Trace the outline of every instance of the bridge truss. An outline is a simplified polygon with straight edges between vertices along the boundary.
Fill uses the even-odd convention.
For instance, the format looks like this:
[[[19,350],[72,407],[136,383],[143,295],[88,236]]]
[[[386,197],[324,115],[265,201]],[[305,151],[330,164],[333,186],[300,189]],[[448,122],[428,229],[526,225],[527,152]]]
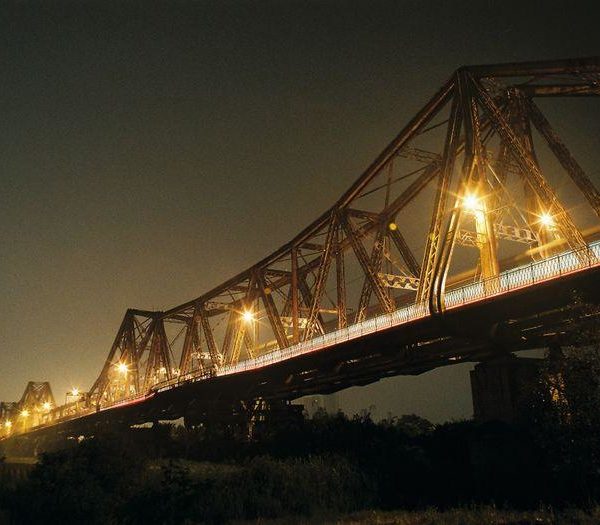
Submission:
[[[48,412],[46,423],[86,410],[96,410],[144,395],[160,387],[190,379],[215,376],[224,368],[310,343],[314,339],[408,307],[417,307],[428,315],[444,316],[449,291],[478,283],[487,291],[505,272],[528,263],[541,263],[568,250],[580,265],[596,264],[598,253],[590,248],[587,227],[600,217],[600,194],[557,130],[566,127],[551,104],[558,99],[600,96],[600,57],[582,59],[466,67],[458,69],[333,206],[289,242],[258,263],[197,298],[166,311],[127,310],[102,370],[92,387],[66,407],[58,407]],[[586,203],[572,215],[572,202],[582,203]]]

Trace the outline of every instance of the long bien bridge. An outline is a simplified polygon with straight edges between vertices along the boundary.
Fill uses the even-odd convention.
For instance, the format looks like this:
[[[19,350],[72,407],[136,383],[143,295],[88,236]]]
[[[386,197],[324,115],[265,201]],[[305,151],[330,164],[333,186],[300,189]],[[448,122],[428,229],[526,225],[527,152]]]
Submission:
[[[600,282],[600,244],[597,240],[600,194],[570,148],[577,142],[579,155],[598,173],[600,142],[593,140],[593,151],[581,151],[582,117],[599,109],[586,107],[600,95],[600,57],[467,67],[459,68],[331,208],[291,240],[261,261],[199,297],[166,311],[127,310],[99,375],[87,392],[71,391],[64,405],[56,405],[48,382],[30,382],[19,402],[1,404],[0,431],[4,443],[17,440],[42,441],[52,434],[69,437],[92,434],[100,425],[131,425],[181,417],[193,424],[258,412],[260,407],[280,407],[301,396],[334,391],[400,374],[418,374],[442,366],[465,362],[483,362],[521,350],[545,348],[563,344],[594,318]],[[580,133],[570,143],[564,129]]]

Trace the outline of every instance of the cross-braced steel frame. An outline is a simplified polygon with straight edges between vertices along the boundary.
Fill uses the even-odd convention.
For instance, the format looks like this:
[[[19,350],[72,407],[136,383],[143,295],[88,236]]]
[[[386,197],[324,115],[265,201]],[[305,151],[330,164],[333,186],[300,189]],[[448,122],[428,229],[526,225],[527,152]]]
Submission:
[[[88,406],[101,407],[148,391],[152,386],[181,376],[210,375],[221,367],[293,345],[411,303],[425,303],[432,315],[443,315],[445,290],[461,279],[484,281],[525,258],[538,260],[568,248],[584,259],[594,257],[578,224],[547,173],[561,171],[583,195],[594,220],[600,217],[600,195],[542,107],[562,97],[592,97],[600,95],[600,57],[580,59],[466,67],[458,69],[332,207],[290,241],[261,261],[199,297],[166,311],[127,310],[101,373],[86,396]]]

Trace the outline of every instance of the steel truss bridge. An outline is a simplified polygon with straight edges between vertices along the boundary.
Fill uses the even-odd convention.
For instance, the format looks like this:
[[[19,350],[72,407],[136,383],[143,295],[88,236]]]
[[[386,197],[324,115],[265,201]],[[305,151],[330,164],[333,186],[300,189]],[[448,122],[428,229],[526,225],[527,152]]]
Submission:
[[[0,405],[0,433],[4,440],[42,436],[50,432],[79,435],[107,422],[130,424],[183,417],[200,422],[313,393],[330,393],[352,385],[365,385],[386,376],[420,373],[441,366],[467,361],[481,361],[500,352],[545,347],[565,341],[594,315],[586,305],[596,303],[599,296],[600,243],[595,240],[600,212],[600,194],[558,131],[575,123],[554,107],[565,98],[578,99],[569,109],[600,95],[600,57],[565,60],[463,67],[457,70],[331,208],[290,241],[261,261],[203,295],[167,311],[127,310],[98,378],[87,392],[72,392],[64,405],[56,405],[48,383],[29,383],[21,401]],[[593,152],[583,152],[598,169],[599,143]]]

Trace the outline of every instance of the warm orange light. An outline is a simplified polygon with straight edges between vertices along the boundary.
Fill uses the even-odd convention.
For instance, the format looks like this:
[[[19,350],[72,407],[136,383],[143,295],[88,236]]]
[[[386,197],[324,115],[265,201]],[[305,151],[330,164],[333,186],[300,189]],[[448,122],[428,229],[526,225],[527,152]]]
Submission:
[[[474,194],[466,194],[463,198],[462,202],[462,206],[465,210],[472,211],[476,211],[481,208],[479,198]]]
[[[47,401],[43,403],[42,407],[44,411],[49,411],[51,409],[52,405],[50,402]]]
[[[554,227],[555,223],[553,217],[549,213],[545,212],[540,215],[539,219],[539,223],[548,228]]]
[[[22,418],[23,417],[28,417],[29,415],[29,411],[27,409],[23,409],[25,410],[22,410],[20,414]]]
[[[128,368],[127,364],[123,363],[118,363],[117,368],[117,369],[120,374],[125,375],[128,373]]]
[[[12,422],[10,420],[6,420],[4,424],[5,428],[10,429],[12,426]]]
[[[396,223],[392,222],[390,223],[389,223],[388,227],[390,231],[394,231],[397,230],[397,226]]]
[[[252,312],[252,311],[247,310],[242,313],[242,317],[245,322],[250,323],[254,321],[254,315]]]

